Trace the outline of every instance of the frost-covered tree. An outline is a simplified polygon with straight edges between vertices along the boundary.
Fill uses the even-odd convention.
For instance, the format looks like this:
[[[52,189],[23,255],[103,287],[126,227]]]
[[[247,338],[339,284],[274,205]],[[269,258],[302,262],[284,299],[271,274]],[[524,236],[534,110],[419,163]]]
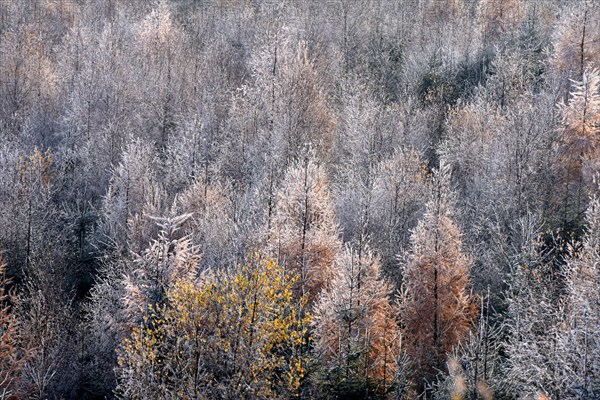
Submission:
[[[395,385],[396,372],[400,369],[400,347],[401,339],[397,321],[397,309],[389,302],[393,286],[383,279],[379,261],[366,246],[361,252],[347,248],[335,260],[335,274],[330,285],[321,295],[315,306],[313,325],[314,329],[315,352],[320,362],[319,380],[324,396],[330,396],[334,398],[349,397],[373,398],[387,394],[391,387]]]
[[[562,17],[558,22],[553,35],[553,52],[550,62],[553,68],[559,73],[568,78],[579,80],[587,69],[599,67],[600,59],[599,53],[600,49],[600,23],[598,19],[600,11],[596,3],[588,1],[577,1],[564,9]]]
[[[190,218],[192,214],[184,214],[176,217],[154,218],[159,228],[158,238],[153,240],[141,254],[135,256],[130,270],[125,272],[124,282],[125,292],[123,299],[130,321],[134,322],[146,314],[149,306],[160,304],[164,301],[167,289],[178,280],[194,277],[198,272],[200,258],[189,237],[179,237],[178,232],[183,224]]]
[[[27,387],[23,387],[21,383],[23,372],[23,368],[29,354],[21,347],[19,342],[20,332],[18,322],[12,310],[14,302],[16,301],[14,290],[10,289],[11,282],[6,273],[6,264],[2,259],[0,253],[0,398],[4,399],[17,398],[25,395]]]
[[[108,371],[112,371],[116,365],[116,348],[131,333],[131,329],[150,317],[152,309],[159,307],[164,303],[168,289],[180,279],[189,279],[195,277],[198,272],[200,264],[200,257],[189,236],[182,234],[182,227],[190,217],[190,213],[178,216],[162,218],[156,217],[152,219],[159,229],[157,237],[148,244],[146,249],[138,254],[129,252],[126,257],[118,256],[104,260],[97,282],[90,292],[90,301],[85,307],[85,319],[82,324],[85,335],[86,373],[83,378],[83,386],[94,392],[110,393],[116,382],[116,376]]]
[[[185,68],[184,51],[185,37],[181,28],[174,20],[168,3],[162,0],[157,8],[148,13],[135,29],[135,41],[140,70],[135,77],[146,83],[140,86],[141,92],[138,98],[142,105],[140,109],[140,116],[146,120],[147,138],[156,142],[159,148],[164,148],[167,144],[176,127],[176,113],[181,111],[182,105],[180,101],[185,90],[193,86],[185,84],[190,71]]]
[[[152,236],[156,233],[155,226],[147,217],[161,215],[165,207],[165,195],[157,176],[157,156],[153,146],[137,138],[129,143],[122,153],[122,160],[112,171],[110,182],[102,203],[100,228],[99,226],[100,242],[106,244],[108,248],[118,251],[130,250],[139,252],[145,247]]]
[[[484,0],[479,3],[479,18],[482,37],[484,44],[489,45],[495,43],[504,35],[514,35],[518,29],[519,23],[524,13],[524,4],[519,0]]]
[[[202,268],[219,268],[234,264],[238,257],[243,254],[245,246],[249,244],[250,238],[240,236],[238,224],[234,220],[234,205],[228,194],[227,187],[218,183],[210,184],[201,178],[194,182],[178,195],[174,208],[178,214],[192,214],[189,220],[183,228],[185,233],[188,234],[202,256]]]
[[[565,382],[567,386],[564,391],[562,397],[567,398],[591,399],[600,395],[600,204],[597,198],[592,198],[586,214],[586,232],[580,248],[573,248],[564,268],[566,281],[566,292],[564,321],[559,328],[561,354],[559,357],[566,374],[570,379]]]
[[[343,83],[343,106],[335,144],[338,189],[336,195],[338,203],[338,213],[343,230],[344,241],[354,241],[360,249],[365,244],[372,229],[373,200],[373,188],[375,181],[378,163],[383,159],[385,146],[382,129],[377,125],[383,111],[371,97],[364,86],[356,82],[358,78]]]
[[[428,171],[420,153],[411,147],[398,149],[391,158],[383,161],[379,164],[376,178],[373,187],[372,224],[370,232],[370,237],[374,247],[382,257],[382,267],[386,274],[399,286],[402,279],[397,272],[397,256],[406,250],[410,242],[410,233],[416,226],[424,211],[424,206],[430,189]]]
[[[581,219],[584,207],[583,203],[586,197],[586,189],[589,188],[594,174],[600,171],[600,113],[600,70],[585,70],[582,81],[574,81],[573,86],[568,104],[559,104],[562,127],[562,136],[560,142],[560,163],[557,167],[559,176],[564,186],[563,193],[563,218],[565,224]]]
[[[559,220],[554,203],[559,195],[554,188],[555,176],[553,172],[558,160],[555,144],[557,133],[555,127],[554,99],[548,94],[538,95],[528,92],[507,103],[504,107],[497,103],[498,99],[488,90],[493,89],[498,82],[493,86],[481,91],[471,102],[451,111],[449,115],[446,140],[438,149],[439,154],[453,166],[453,179],[458,193],[457,203],[462,212],[456,217],[464,230],[464,242],[475,259],[474,284],[477,289],[484,290],[490,284],[493,292],[501,290],[503,273],[507,271],[520,247],[521,228],[517,222],[532,215],[546,218],[554,224]]]
[[[340,248],[340,243],[334,208],[328,186],[328,180],[322,167],[317,164],[313,156],[307,154],[304,158],[292,165],[286,173],[283,186],[278,193],[273,227],[269,240],[272,250],[280,262],[294,276],[298,277],[294,285],[297,297],[306,296],[308,303],[312,304],[322,289],[328,286],[332,277],[334,260]]]
[[[490,306],[489,290],[485,297],[481,298],[479,321],[476,327],[471,330],[466,338],[457,346],[447,362],[448,369],[446,373],[441,374],[440,379],[434,386],[434,398],[445,399],[450,392],[452,399],[456,394],[462,399],[476,399],[491,400],[496,392],[500,395],[504,393],[503,368],[504,356],[503,358],[504,334],[502,324],[497,320],[498,315]]]
[[[564,251],[551,235],[540,236],[542,227],[539,222],[522,220],[520,224],[522,232],[521,246],[506,277],[507,287],[503,294],[504,311],[503,322],[505,333],[503,348],[504,361],[499,385],[496,389],[496,396],[521,397],[547,396],[547,398],[562,398],[566,396],[565,390],[573,382],[565,362],[568,358],[560,344],[565,317],[567,313],[564,303],[565,286],[562,272],[563,260],[557,261],[555,254]]]

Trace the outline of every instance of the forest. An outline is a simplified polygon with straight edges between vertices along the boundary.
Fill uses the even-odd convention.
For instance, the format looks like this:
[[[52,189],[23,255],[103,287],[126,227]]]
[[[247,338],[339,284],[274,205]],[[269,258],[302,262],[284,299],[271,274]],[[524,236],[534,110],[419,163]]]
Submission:
[[[0,399],[279,399],[600,400],[600,1],[583,0],[0,0]]]

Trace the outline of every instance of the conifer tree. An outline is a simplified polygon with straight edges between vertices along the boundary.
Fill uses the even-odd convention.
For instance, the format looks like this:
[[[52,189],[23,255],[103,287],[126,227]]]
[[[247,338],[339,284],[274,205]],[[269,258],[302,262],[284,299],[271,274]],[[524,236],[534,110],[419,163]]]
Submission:
[[[244,238],[239,237],[237,221],[233,220],[235,206],[227,191],[228,187],[217,182],[211,184],[203,179],[197,179],[178,195],[174,207],[178,215],[188,213],[192,215],[184,227],[183,233],[188,234],[202,256],[202,268],[217,268],[235,263],[236,259],[245,244]]]
[[[129,254],[105,260],[96,283],[90,293],[90,301],[85,305],[86,317],[82,324],[85,331],[85,353],[88,360],[87,373],[84,377],[88,390],[109,395],[116,383],[116,375],[105,372],[114,370],[117,361],[115,350],[123,340],[131,334],[131,330],[151,316],[151,310],[161,306],[165,302],[167,290],[179,280],[196,276],[199,268],[200,257],[189,236],[182,234],[182,227],[190,217],[190,213],[168,218],[152,218],[154,224],[158,225],[158,237],[150,242],[145,250],[139,254]]]
[[[513,266],[509,276],[505,301],[507,310],[504,321],[507,337],[503,347],[507,359],[504,365],[503,387],[505,391],[504,395],[512,398],[531,396],[538,394],[550,395],[554,398],[563,398],[560,394],[560,388],[564,386],[566,377],[558,343],[558,327],[560,323],[558,301],[556,295],[555,274],[552,270],[553,266],[546,262],[547,255],[540,251],[540,242],[531,244],[530,254],[525,254],[517,265]]]
[[[524,14],[523,6],[520,0],[482,0],[479,4],[479,15],[483,42],[487,45],[494,43],[504,34],[510,34],[514,35],[515,30]]]
[[[463,252],[460,232],[453,219],[452,193],[450,187],[450,174],[448,165],[442,163],[439,170],[435,171],[432,198],[428,203],[426,213],[411,236],[412,248],[408,255],[404,269],[401,302],[401,317],[406,350],[414,365],[415,376],[419,388],[423,389],[425,382],[434,376],[436,369],[442,368],[447,357],[456,345],[465,338],[471,327],[477,311],[476,301],[470,290],[470,279],[469,274],[472,264],[471,258]]]
[[[339,398],[372,398],[385,395],[394,384],[395,375],[399,368],[397,362],[400,357],[400,333],[397,323],[397,310],[388,302],[393,286],[383,280],[379,260],[366,246],[361,252],[348,248],[336,258],[334,278],[329,288],[324,291],[315,306],[314,326],[315,350],[322,363],[321,383],[326,394]]]
[[[156,232],[156,224],[147,218],[142,218],[144,214],[157,215],[162,214],[164,198],[162,186],[158,180],[157,171],[158,159],[154,146],[140,139],[134,139],[123,149],[121,161],[113,169],[109,184],[102,202],[102,218],[99,228],[101,235],[101,241],[107,244],[109,249],[123,253],[129,250],[136,252],[142,251]]]
[[[307,296],[308,303],[312,304],[321,290],[331,281],[333,263],[340,246],[334,210],[328,187],[328,182],[323,168],[318,165],[312,156],[307,154],[304,158],[289,168],[286,174],[283,186],[278,194],[278,201],[274,221],[274,227],[271,233],[270,244],[279,261],[292,274],[297,277],[295,292],[298,297]]]
[[[599,67],[600,59],[600,24],[599,20],[600,10],[595,2],[585,1],[573,2],[571,7],[566,8],[565,13],[555,27],[553,42],[554,53],[550,59],[550,64],[558,73],[566,75],[566,78],[580,79],[586,70],[595,67]]]
[[[597,198],[593,198],[586,213],[587,229],[580,249],[572,248],[565,267],[565,273],[567,292],[565,308],[565,321],[560,335],[561,359],[569,377],[565,382],[569,385],[565,390],[565,396],[574,398],[591,399],[600,396],[600,203]]]
[[[12,304],[16,299],[13,293],[9,289],[10,281],[6,274],[6,265],[0,255],[0,399],[4,399],[19,398],[25,394],[21,385],[22,370],[26,359],[25,355],[19,345],[19,335],[18,322],[12,311]]]
[[[489,289],[487,296],[481,299],[480,312],[478,324],[456,348],[447,361],[448,371],[440,375],[441,381],[436,386],[434,393],[434,399],[447,399],[448,392],[455,395],[460,394],[462,399],[482,399],[487,400],[492,399],[494,393],[502,394],[504,388],[502,378],[504,333],[502,325],[494,322],[495,315],[491,315],[494,311],[490,308]]]
[[[141,254],[136,256],[131,266],[131,270],[125,272],[124,283],[125,288],[124,303],[129,316],[133,323],[146,314],[148,307],[160,304],[165,300],[165,295],[168,288],[178,280],[193,277],[197,274],[200,258],[189,237],[178,237],[177,233],[183,224],[190,218],[192,214],[185,214],[170,218],[153,218],[160,228],[159,237],[151,242],[148,248]]]
[[[423,212],[429,188],[428,171],[426,165],[422,160],[422,154],[412,147],[398,149],[389,160],[382,161],[379,166],[373,189],[374,204],[373,209],[373,226],[369,236],[374,248],[377,249],[382,258],[382,267],[386,275],[394,280],[399,287],[401,282],[397,267],[397,255],[406,249],[410,240],[410,230],[416,226]]]
[[[586,190],[590,185],[594,174],[600,170],[600,108],[600,73],[598,69],[585,71],[582,81],[573,81],[573,87],[568,104],[560,104],[560,113],[564,130],[560,144],[560,152],[561,162],[558,166],[558,173],[564,185],[563,219],[566,223],[574,219],[579,219],[582,207],[582,202],[586,195]]]

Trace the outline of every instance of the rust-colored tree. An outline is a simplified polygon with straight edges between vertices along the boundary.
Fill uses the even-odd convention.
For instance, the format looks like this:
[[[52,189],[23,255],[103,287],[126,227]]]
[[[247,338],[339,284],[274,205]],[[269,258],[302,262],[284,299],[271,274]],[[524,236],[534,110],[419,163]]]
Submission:
[[[524,14],[524,8],[520,0],[482,0],[479,5],[479,15],[481,27],[482,39],[485,45],[494,44],[503,35],[509,33],[513,35]]]
[[[414,365],[415,381],[419,390],[425,389],[426,382],[432,378],[437,370],[442,368],[447,357],[453,349],[469,332],[477,312],[476,301],[469,289],[470,283],[469,273],[473,261],[462,249],[461,234],[453,219],[452,194],[450,188],[450,180],[449,167],[442,163],[439,170],[435,171],[432,198],[427,205],[426,214],[413,233],[412,238],[412,250],[407,258],[404,271],[401,299],[401,311],[402,325],[406,350]]]

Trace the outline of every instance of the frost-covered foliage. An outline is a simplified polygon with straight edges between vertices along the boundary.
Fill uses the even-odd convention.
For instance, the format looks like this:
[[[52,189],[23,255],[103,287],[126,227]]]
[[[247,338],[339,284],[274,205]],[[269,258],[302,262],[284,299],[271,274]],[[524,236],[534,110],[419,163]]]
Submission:
[[[351,0],[311,1],[154,0],[144,1],[80,0],[0,1],[0,253],[4,262],[0,303],[0,398],[85,399],[125,397],[222,398],[473,398],[598,398],[597,240],[600,104],[600,2],[591,0]],[[245,332],[218,328],[222,316],[234,327],[251,300],[231,281],[241,276],[258,278],[262,286],[250,292],[267,299],[257,324],[246,324]],[[273,323],[298,318],[302,338],[291,346]],[[196,326],[206,348],[175,333]],[[183,311],[195,307],[195,319],[182,322]],[[269,260],[269,268],[251,257],[256,253]],[[250,364],[253,359],[265,361],[258,370]],[[263,341],[248,339],[261,330]],[[227,306],[216,301],[229,296]]]

